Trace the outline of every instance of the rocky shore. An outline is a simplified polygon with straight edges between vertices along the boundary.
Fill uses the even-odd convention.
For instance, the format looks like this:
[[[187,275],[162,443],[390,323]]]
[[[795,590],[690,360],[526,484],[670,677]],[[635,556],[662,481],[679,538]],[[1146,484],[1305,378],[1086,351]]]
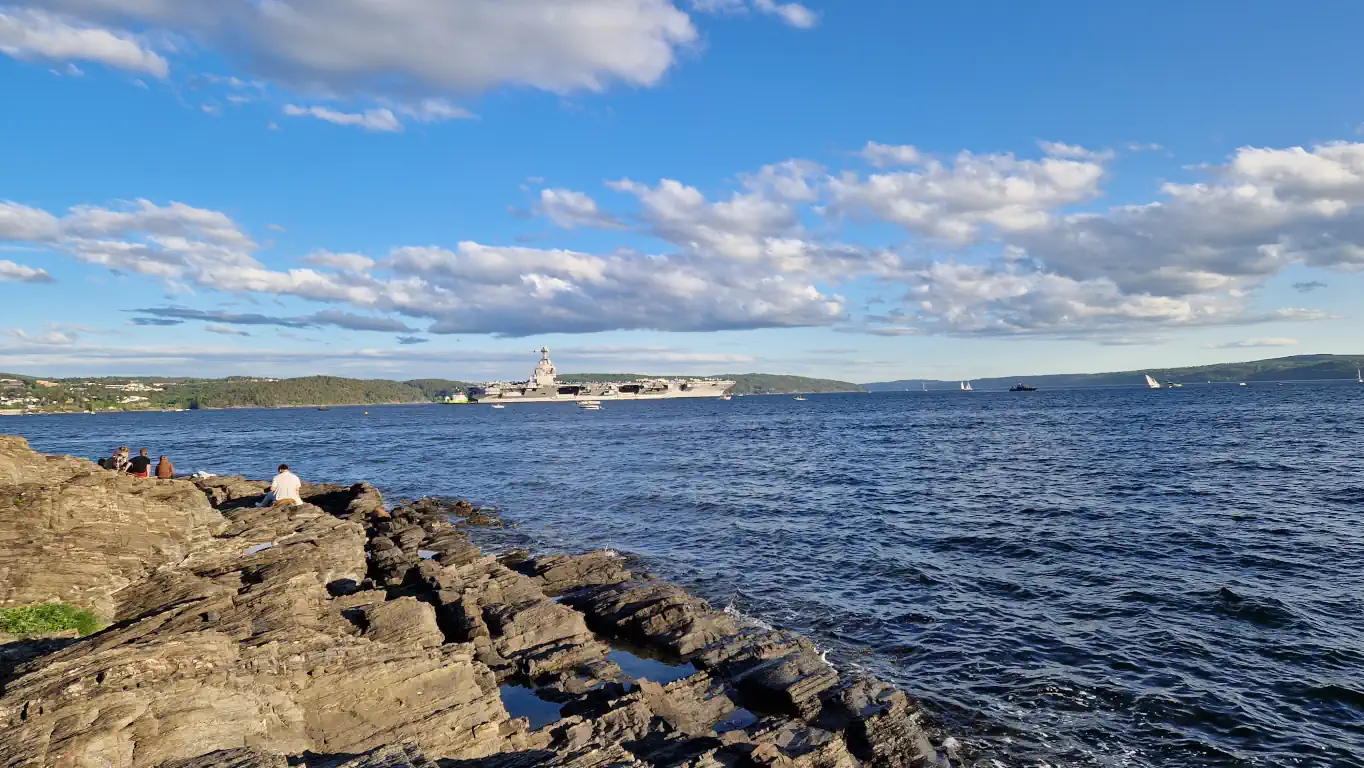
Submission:
[[[0,766],[332,767],[529,766],[797,766],[819,768],[946,766],[961,762],[935,741],[906,695],[876,680],[843,673],[827,664],[809,641],[786,632],[745,625],[675,586],[628,571],[626,562],[609,551],[573,556],[487,556],[471,543],[464,528],[484,522],[469,503],[428,499],[387,509],[379,491],[367,484],[306,486],[301,507],[256,508],[266,484],[235,477],[160,481],[118,476],[80,459],[37,455],[21,439],[0,436],[0,608],[59,600],[95,612],[110,626],[89,637],[11,638],[0,649]],[[538,705],[542,724],[509,709],[528,700]]]

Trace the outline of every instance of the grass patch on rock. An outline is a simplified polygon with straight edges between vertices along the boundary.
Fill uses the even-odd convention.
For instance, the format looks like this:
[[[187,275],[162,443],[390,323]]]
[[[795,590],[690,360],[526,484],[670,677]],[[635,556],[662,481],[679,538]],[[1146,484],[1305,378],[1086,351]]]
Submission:
[[[102,623],[94,614],[66,604],[41,604],[7,608],[0,608],[0,633],[15,635],[51,634],[74,630],[81,636],[89,635],[102,629]]]

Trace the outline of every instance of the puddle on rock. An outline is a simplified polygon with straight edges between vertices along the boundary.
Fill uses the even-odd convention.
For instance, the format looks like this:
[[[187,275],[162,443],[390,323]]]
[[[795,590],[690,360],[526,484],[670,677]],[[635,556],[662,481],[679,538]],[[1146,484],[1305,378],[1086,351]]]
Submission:
[[[636,680],[648,680],[661,685],[665,685],[696,673],[696,668],[689,663],[670,663],[654,658],[646,657],[614,645],[607,656],[607,660],[616,664],[630,677]]]
[[[418,550],[418,555],[420,559],[427,560],[434,558],[439,554],[437,551],[427,550]]]
[[[531,730],[537,730],[562,718],[561,705],[541,698],[531,689],[517,685],[503,684],[499,690],[504,705],[512,719],[526,717],[529,721]]]
[[[759,720],[758,716],[746,709],[741,708],[733,712],[714,724],[713,729],[716,733],[722,734],[733,731],[743,730],[751,726]]]

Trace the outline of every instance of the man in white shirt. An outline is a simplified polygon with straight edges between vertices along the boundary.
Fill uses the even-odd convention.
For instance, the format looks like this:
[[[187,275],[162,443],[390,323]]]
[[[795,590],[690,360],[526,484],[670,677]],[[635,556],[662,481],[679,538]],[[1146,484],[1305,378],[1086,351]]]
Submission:
[[[270,491],[263,503],[275,505],[284,504],[295,505],[302,504],[301,495],[301,481],[298,476],[291,472],[287,464],[281,464],[278,468],[278,473],[273,479],[270,487]]]

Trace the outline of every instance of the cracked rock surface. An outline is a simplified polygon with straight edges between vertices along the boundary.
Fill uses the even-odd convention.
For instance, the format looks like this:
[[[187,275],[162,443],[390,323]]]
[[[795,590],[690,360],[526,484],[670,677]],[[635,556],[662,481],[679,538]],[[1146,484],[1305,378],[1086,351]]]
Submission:
[[[0,766],[243,768],[297,766],[363,768],[684,766],[901,767],[958,765],[938,748],[911,698],[878,681],[844,675],[826,663],[807,640],[786,632],[744,626],[678,587],[634,573],[612,552],[502,559],[482,554],[462,529],[493,520],[466,502],[427,499],[390,509],[373,485],[307,485],[299,507],[256,508],[265,484],[241,478],[164,481],[120,477],[80,460],[34,454],[21,439],[0,437],[0,593],[0,606],[59,599],[93,610],[112,624],[89,638],[48,641],[0,655]]]

